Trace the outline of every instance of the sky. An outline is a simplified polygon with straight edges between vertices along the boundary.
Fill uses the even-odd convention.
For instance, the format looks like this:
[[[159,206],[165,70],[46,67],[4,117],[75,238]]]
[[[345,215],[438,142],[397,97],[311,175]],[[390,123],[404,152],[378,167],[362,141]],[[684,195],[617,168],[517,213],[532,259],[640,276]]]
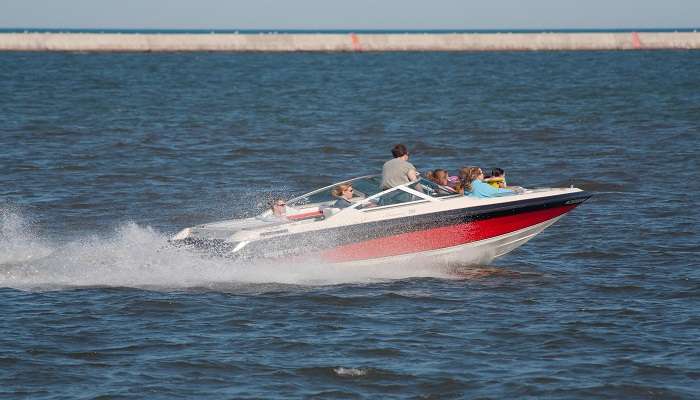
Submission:
[[[700,0],[430,0],[258,0],[252,1],[230,0],[0,0],[0,28],[147,29],[349,29],[419,29],[559,29],[652,28],[700,28]]]

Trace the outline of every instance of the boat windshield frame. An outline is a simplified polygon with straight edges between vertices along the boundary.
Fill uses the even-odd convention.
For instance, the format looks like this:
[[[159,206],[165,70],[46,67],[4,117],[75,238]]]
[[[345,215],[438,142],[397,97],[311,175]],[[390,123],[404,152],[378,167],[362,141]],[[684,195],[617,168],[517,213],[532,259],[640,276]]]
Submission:
[[[454,196],[452,194],[445,196],[434,196],[411,188],[410,186],[417,184],[426,184],[426,186],[432,186],[437,184],[424,178],[419,178],[413,181],[387,189],[353,204],[346,209],[354,209],[362,211],[372,211],[379,210],[391,207],[399,207],[428,201],[431,202],[439,202],[441,198]],[[398,203],[394,203],[383,205],[378,204],[377,199],[395,191],[400,191],[419,198],[412,200]],[[368,204],[374,204],[369,207],[364,207]]]
[[[312,191],[288,200],[287,204],[292,207],[297,208],[312,204],[325,203],[323,202],[311,202],[307,200],[314,195],[328,191],[341,184],[354,183],[363,180],[374,180],[373,185],[376,183],[377,189],[373,193],[369,191],[363,191],[365,197],[355,202],[350,206],[339,211],[347,209],[366,210],[371,210],[382,209],[386,207],[394,207],[418,202],[429,201],[435,202],[445,198],[451,198],[460,195],[456,192],[439,195],[434,195],[416,190],[410,187],[418,183],[428,188],[434,194],[436,189],[446,191],[452,189],[442,187],[431,181],[421,177],[413,181],[384,190],[380,190],[378,181],[381,175],[376,174],[374,175],[367,175],[337,182]],[[420,199],[416,200],[392,204],[375,206],[370,208],[362,206],[396,190],[400,190]],[[336,201],[332,197],[325,202]]]
[[[287,201],[287,204],[292,207],[300,206],[304,206],[308,204],[315,204],[317,203],[299,202],[305,199],[307,199],[316,194],[324,192],[332,189],[340,184],[344,184],[351,183],[362,180],[368,180],[382,177],[378,174],[374,174],[372,175],[366,175],[354,178],[333,183],[333,184],[320,188],[293,198]],[[379,182],[377,182],[377,191],[373,193],[366,193],[367,197],[365,199],[373,196],[380,193],[384,192],[379,189]],[[336,201],[331,198],[327,201]]]

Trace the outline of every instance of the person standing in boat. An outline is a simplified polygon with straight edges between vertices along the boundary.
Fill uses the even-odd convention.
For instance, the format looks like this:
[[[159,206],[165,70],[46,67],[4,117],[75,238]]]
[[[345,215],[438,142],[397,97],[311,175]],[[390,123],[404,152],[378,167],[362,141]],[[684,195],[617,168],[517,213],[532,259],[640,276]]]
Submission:
[[[412,164],[408,162],[409,154],[405,145],[401,144],[398,144],[393,147],[392,151],[393,159],[384,163],[382,170],[382,176],[380,185],[380,189],[384,190],[407,183],[411,182],[417,179],[417,170]]]

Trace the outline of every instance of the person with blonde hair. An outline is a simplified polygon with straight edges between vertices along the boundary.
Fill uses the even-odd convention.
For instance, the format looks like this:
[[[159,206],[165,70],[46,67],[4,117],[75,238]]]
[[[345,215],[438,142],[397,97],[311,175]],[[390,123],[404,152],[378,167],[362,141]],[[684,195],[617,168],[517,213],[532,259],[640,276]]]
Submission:
[[[517,194],[513,191],[508,189],[495,188],[488,184],[483,182],[484,176],[483,172],[480,167],[464,167],[461,169],[459,174],[460,178],[459,188],[457,190],[467,196],[481,198],[485,198],[505,196]]]
[[[332,207],[339,208],[345,208],[350,206],[353,204],[352,201],[354,189],[350,183],[343,183],[338,185],[334,188],[332,192],[333,196],[338,198]]]
[[[432,171],[428,171],[426,175],[427,179],[442,186],[449,186],[448,176],[448,172],[444,169],[436,169]]]

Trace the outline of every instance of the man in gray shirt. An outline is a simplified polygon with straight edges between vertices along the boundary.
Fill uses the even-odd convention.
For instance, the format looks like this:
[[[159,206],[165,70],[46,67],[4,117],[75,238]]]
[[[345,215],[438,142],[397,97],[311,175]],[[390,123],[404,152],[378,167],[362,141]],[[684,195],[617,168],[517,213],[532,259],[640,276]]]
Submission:
[[[382,170],[382,177],[380,186],[382,190],[384,190],[413,181],[417,179],[417,172],[415,167],[407,161],[409,157],[407,147],[402,144],[398,144],[393,147],[392,151],[393,159],[384,163]]]

